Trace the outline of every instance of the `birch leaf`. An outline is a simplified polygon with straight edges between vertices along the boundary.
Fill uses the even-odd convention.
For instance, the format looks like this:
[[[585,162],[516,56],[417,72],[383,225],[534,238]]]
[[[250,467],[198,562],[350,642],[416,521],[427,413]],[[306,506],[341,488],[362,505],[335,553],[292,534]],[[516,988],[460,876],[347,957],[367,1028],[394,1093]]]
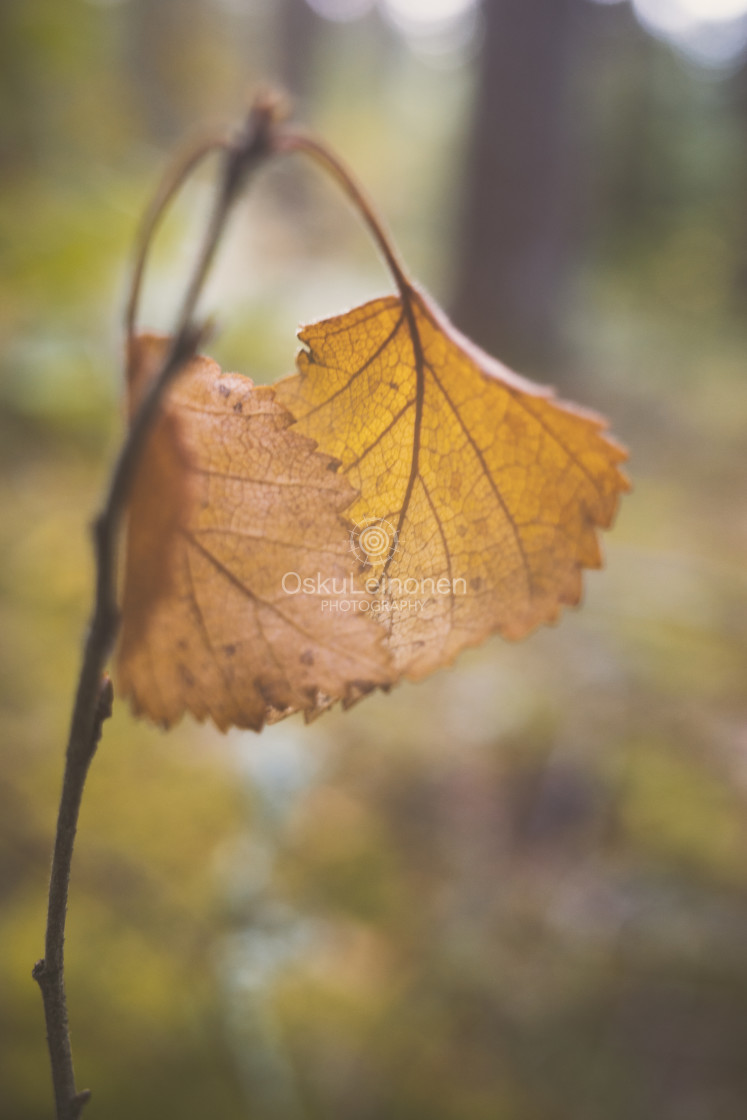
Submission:
[[[335,457],[358,496],[347,514],[357,525],[361,577],[378,587],[381,614],[398,671],[415,680],[452,661],[458,652],[495,632],[518,640],[541,623],[555,622],[562,605],[580,602],[583,569],[602,565],[596,529],[611,526],[621,493],[630,487],[619,467],[627,453],[606,435],[603,417],[555,399],[551,391],[518,376],[467,341],[420,290],[402,280],[399,295],[382,298],[302,330],[297,374],[276,385],[277,398],[297,417],[293,430],[315,439],[323,451]]]

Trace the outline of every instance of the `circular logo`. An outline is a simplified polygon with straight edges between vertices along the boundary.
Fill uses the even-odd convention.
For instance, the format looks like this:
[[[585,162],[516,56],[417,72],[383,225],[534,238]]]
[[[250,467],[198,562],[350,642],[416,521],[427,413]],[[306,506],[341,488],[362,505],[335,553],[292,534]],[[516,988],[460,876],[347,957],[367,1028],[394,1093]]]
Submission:
[[[398,534],[392,525],[384,519],[376,518],[371,518],[358,523],[351,531],[351,548],[358,561],[367,566],[377,566],[385,564],[397,550],[398,542]]]

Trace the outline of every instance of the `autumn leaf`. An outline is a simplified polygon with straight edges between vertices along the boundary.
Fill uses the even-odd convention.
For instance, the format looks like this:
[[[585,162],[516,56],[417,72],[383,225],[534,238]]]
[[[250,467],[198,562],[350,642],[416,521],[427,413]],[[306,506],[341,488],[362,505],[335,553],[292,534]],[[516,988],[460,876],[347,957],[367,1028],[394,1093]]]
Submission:
[[[201,356],[193,360],[170,389],[139,466],[130,503],[118,669],[119,690],[131,699],[134,710],[168,727],[188,710],[200,720],[210,716],[221,730],[233,725],[258,729],[266,722],[300,709],[311,716],[337,699],[347,702],[393,678],[381,631],[362,610],[345,614],[340,605],[349,600],[353,566],[348,525],[341,516],[356,494],[330,457],[316,451],[313,441],[289,429],[292,419],[268,387],[253,387],[250,379],[222,372],[215,362]],[[130,391],[135,402],[162,360],[169,341],[152,335],[135,340]],[[309,594],[302,590],[304,580],[313,581]]]
[[[277,397],[297,418],[294,430],[313,438],[323,450],[341,461],[341,469],[359,495],[347,514],[358,525],[361,574],[375,585],[397,670],[414,680],[451,661],[458,652],[496,631],[513,640],[557,618],[561,605],[578,603],[582,590],[581,569],[601,566],[596,529],[610,526],[627,480],[617,467],[627,453],[604,434],[603,418],[553,398],[552,392],[516,375],[463,338],[430,299],[399,275],[400,296],[382,298],[303,330],[299,337],[307,348],[298,355],[299,373],[276,385]]]

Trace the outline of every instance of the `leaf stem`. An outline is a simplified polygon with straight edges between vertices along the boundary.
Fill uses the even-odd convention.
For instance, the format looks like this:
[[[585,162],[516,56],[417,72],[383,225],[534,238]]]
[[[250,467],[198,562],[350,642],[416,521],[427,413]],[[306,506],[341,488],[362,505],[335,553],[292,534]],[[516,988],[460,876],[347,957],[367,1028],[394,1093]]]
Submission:
[[[194,354],[206,331],[193,320],[197,303],[231,209],[249,175],[271,154],[271,137],[278,111],[277,101],[267,94],[257,98],[240,132],[230,141],[204,143],[180,162],[157,195],[145,224],[126,313],[127,337],[131,340],[147,251],[159,219],[178,188],[206,154],[218,147],[225,150],[218,189],[202,245],[182,303],[169,352],[136,412],[113,469],[104,501],[93,527],[96,574],[95,595],[75,697],[68,742],[51,869],[44,957],[35,964],[32,975],[41,988],[46,1024],[57,1120],[77,1120],[91,1092],[76,1090],[69,1031],[64,978],[64,938],[71,863],[81,801],[87,773],[96,750],[103,722],[111,712],[112,688],[104,667],[113,647],[119,625],[117,598],[117,556],[120,532],[137,465],[168,385]]]
[[[284,128],[275,130],[274,150],[278,152],[299,152],[307,154],[338,182],[369,229],[383,256],[399,291],[413,349],[413,357],[416,373],[415,422],[413,453],[408,481],[398,519],[397,532],[401,531],[408,511],[419,468],[420,436],[424,403],[425,383],[423,346],[413,305],[416,298],[412,282],[408,278],[392,239],[366,193],[342,161],[321,141],[299,130]],[[386,575],[394,557],[393,551],[387,559],[381,576]]]
[[[280,153],[300,152],[307,155],[332,176],[342,188],[369,229],[381,252],[404,301],[409,302],[413,287],[391,237],[373,204],[362,187],[342,161],[320,140],[298,129],[287,127],[282,127],[275,130],[273,141],[273,151]]]
[[[125,326],[128,349],[136,333],[136,322],[147,258],[156,232],[165,213],[176,195],[187,180],[207,156],[226,147],[227,142],[224,137],[209,136],[197,142],[184,153],[179,160],[169,167],[145,214],[135,243],[136,249],[125,315]]]

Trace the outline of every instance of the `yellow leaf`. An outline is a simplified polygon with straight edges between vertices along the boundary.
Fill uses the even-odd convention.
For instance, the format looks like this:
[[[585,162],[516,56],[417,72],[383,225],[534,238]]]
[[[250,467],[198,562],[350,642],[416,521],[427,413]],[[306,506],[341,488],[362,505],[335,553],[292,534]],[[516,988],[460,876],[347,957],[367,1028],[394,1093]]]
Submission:
[[[414,680],[451,661],[458,652],[496,631],[514,640],[541,624],[555,621],[562,604],[577,604],[581,594],[581,568],[601,566],[596,529],[611,525],[621,493],[630,487],[617,465],[627,457],[624,449],[604,435],[605,421],[599,416],[553,399],[551,391],[521,378],[468,342],[421,291],[402,281],[400,297],[385,297],[302,330],[298,373],[276,385],[277,398],[297,417],[294,430],[309,436],[341,462],[341,469],[359,495],[347,514],[357,525],[362,576],[379,584],[377,596],[397,670]]]

